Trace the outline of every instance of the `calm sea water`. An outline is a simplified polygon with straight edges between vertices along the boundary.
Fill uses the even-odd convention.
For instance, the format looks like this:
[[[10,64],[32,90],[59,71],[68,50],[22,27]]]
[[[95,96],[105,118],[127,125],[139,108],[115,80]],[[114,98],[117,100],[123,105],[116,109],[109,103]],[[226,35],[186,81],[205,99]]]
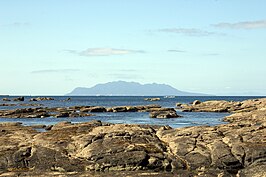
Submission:
[[[93,120],[100,120],[105,122],[116,123],[139,124],[167,125],[175,128],[180,127],[192,126],[199,125],[215,125],[223,123],[222,118],[230,114],[225,113],[215,113],[183,112],[177,110],[178,114],[184,116],[181,118],[161,119],[157,119],[149,118],[149,113],[134,112],[120,113],[95,113],[95,116],[78,118],[29,118],[21,118],[17,119],[11,118],[0,118],[0,122],[21,122],[25,125],[44,124],[48,125],[63,121],[69,121],[74,123],[81,122],[85,122]],[[210,100],[218,100],[237,101],[241,101],[249,99],[261,98],[263,97],[231,96],[206,96],[202,97],[188,96],[184,96],[173,98],[168,98],[160,97],[162,100],[154,102],[144,101],[145,96],[133,96],[135,97],[127,96],[70,96],[72,97],[64,96],[51,96],[56,100],[49,101],[29,102],[30,97],[25,96],[25,102],[3,102],[2,99],[3,97],[0,96],[0,104],[7,103],[9,104],[14,103],[33,103],[42,104],[46,107],[67,107],[80,105],[85,106],[104,106],[109,107],[116,106],[135,105],[139,105],[158,104],[164,107],[175,107],[176,102],[183,103],[189,103],[195,100],[205,101]],[[8,107],[4,106],[0,106],[0,109],[7,109],[26,108],[23,106],[12,106]],[[71,98],[71,101],[62,101],[68,99],[66,98]],[[7,97],[12,99],[16,97],[14,97]]]

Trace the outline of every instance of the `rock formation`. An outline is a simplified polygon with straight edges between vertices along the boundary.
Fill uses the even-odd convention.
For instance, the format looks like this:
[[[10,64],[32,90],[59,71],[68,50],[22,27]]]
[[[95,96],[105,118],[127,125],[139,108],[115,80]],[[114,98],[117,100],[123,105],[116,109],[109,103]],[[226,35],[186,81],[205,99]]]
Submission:
[[[17,123],[0,123],[0,174],[3,176],[39,176],[43,175],[50,176],[56,175],[67,176],[214,176],[224,177],[231,176],[245,177],[262,176],[266,176],[266,114],[265,99],[243,101],[240,104],[228,102],[212,103],[213,110],[225,108],[231,112],[237,112],[224,119],[230,123],[211,127],[207,126],[190,127],[173,129],[167,126],[112,124],[95,121],[85,123],[73,124],[69,122],[62,122],[55,125],[45,132],[39,132],[32,127],[27,127]],[[210,103],[206,104],[205,102],[194,105],[195,110],[210,110]],[[122,108],[116,108],[113,110],[119,110]]]
[[[162,99],[158,98],[146,98],[143,100],[148,101],[160,101]]]
[[[110,112],[153,112],[159,115],[164,115],[164,118],[177,117],[181,117],[176,114],[176,113],[175,109],[171,108],[163,108],[159,105],[141,105],[139,106],[117,106],[109,108],[108,108],[101,106],[84,106],[62,107],[52,107],[54,108],[43,107],[27,108],[8,110],[0,110],[0,118],[38,118],[53,117],[57,118],[62,117],[85,117],[93,115],[88,113]],[[40,106],[37,104],[22,104],[25,106]],[[0,105],[1,106],[14,106],[15,104],[14,105],[8,104],[2,104],[4,105]],[[163,116],[159,116],[158,118],[163,118]],[[153,116],[151,117],[155,117],[157,116]]]

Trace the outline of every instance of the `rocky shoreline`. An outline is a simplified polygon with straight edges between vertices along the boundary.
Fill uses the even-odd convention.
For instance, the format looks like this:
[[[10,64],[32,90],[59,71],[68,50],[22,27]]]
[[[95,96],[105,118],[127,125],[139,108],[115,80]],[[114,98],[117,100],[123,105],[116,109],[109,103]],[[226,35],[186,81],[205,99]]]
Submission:
[[[51,127],[45,132],[37,132],[34,127],[24,126],[18,123],[0,123],[0,176],[183,176],[217,176],[221,177],[234,176],[240,177],[266,176],[266,99],[257,99],[240,102],[212,101],[202,102],[196,101],[191,104],[177,104],[178,108],[184,111],[228,112],[233,113],[223,119],[230,123],[216,126],[203,126],[179,128],[174,129],[167,126],[113,124],[97,121],[75,124],[64,122],[59,123]],[[93,114],[94,111],[110,111],[114,112],[125,111],[135,111],[156,112],[173,111],[173,109],[153,105],[149,107],[115,107],[111,108],[99,107],[46,108],[26,108],[21,110],[1,111],[0,116],[17,117],[39,113],[47,113],[58,111],[58,114],[75,110],[76,113]]]
[[[173,108],[165,108],[158,105],[152,104],[154,105],[150,105],[128,106],[117,106],[113,107],[93,106],[84,106],[62,107],[51,107],[53,108],[43,107],[26,108],[18,109],[4,110],[0,110],[0,118],[41,118],[52,117],[56,118],[65,117],[65,118],[70,117],[86,117],[94,115],[89,113],[115,112],[113,113],[120,112],[149,112],[151,118],[173,118],[182,117],[178,115],[177,116],[175,109]],[[30,104],[24,104],[27,106]],[[35,104],[32,105],[36,106]]]

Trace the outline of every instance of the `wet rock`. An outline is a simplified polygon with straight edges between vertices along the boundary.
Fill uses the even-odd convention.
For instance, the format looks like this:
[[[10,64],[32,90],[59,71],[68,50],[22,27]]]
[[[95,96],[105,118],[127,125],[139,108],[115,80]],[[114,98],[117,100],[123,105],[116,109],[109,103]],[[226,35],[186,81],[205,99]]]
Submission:
[[[16,97],[18,98],[14,98],[13,101],[24,101],[24,97]]]

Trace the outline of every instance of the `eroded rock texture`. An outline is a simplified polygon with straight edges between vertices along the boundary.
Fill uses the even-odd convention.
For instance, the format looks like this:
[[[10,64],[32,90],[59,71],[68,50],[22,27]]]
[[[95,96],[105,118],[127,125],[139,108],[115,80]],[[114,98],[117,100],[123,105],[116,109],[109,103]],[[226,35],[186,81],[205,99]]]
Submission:
[[[14,176],[18,175],[23,176],[60,176],[146,176],[241,176],[245,177],[258,176],[265,176],[266,154],[266,125],[265,120],[266,110],[263,105],[264,99],[261,104],[256,104],[254,111],[242,111],[224,118],[231,123],[212,127],[206,126],[190,127],[173,129],[167,126],[162,127],[158,126],[140,125],[109,124],[98,121],[94,121],[86,123],[74,124],[67,122],[62,122],[55,125],[48,132],[38,132],[31,127],[25,127],[18,123],[0,123],[0,173],[4,176]]]

